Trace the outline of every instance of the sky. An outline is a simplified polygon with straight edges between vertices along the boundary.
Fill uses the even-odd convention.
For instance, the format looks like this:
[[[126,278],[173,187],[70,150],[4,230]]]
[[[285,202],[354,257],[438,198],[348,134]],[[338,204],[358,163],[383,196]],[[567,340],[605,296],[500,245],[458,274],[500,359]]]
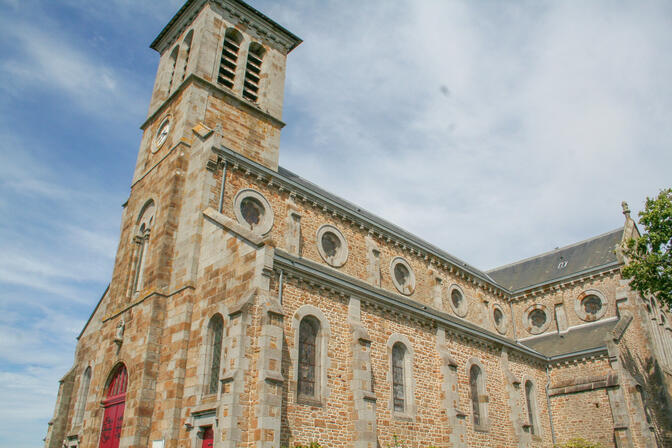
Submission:
[[[365,1],[253,0],[249,3],[305,40],[288,58],[280,165],[367,209],[484,270],[622,227],[621,201],[628,201],[635,217],[646,197],[672,185],[672,1],[575,1],[371,0]],[[109,282],[119,236],[121,205],[126,201],[159,58],[148,45],[180,7],[182,0],[0,0],[0,193],[0,446],[40,447],[53,411],[59,379],[72,367],[75,339]]]

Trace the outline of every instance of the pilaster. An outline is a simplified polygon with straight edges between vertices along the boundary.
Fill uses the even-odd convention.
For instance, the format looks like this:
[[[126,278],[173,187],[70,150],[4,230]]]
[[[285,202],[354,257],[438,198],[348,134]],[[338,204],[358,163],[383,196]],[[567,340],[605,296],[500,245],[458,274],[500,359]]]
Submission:
[[[241,445],[243,433],[245,429],[243,396],[245,387],[245,378],[251,365],[246,355],[249,351],[250,343],[247,331],[251,321],[251,313],[257,291],[255,290],[249,293],[229,311],[229,332],[225,340],[225,345],[228,354],[221,380],[221,386],[219,412],[219,419],[221,430],[221,443],[217,439],[215,446],[226,448],[236,448]],[[215,438],[219,437],[216,432]]]
[[[448,417],[448,423],[451,431],[449,438],[452,446],[456,448],[467,448],[466,431],[466,419],[467,415],[461,408],[460,403],[458,379],[458,365],[452,356],[446,342],[445,328],[438,327],[437,330],[437,350],[440,356],[441,362],[441,372],[442,376],[441,391],[442,403]]]
[[[373,391],[371,353],[371,339],[367,331],[361,323],[360,299],[351,295],[349,305],[349,314],[348,319],[351,331],[352,369],[353,413],[355,436],[354,448],[377,448],[376,408],[376,397]]]

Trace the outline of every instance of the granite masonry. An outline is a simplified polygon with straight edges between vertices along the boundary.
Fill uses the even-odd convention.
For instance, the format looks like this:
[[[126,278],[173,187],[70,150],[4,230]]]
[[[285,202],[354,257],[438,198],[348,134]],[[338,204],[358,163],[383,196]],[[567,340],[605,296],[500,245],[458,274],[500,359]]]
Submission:
[[[73,367],[61,380],[45,447],[274,448],[317,442],[324,447],[549,447],[579,436],[609,447],[671,447],[672,338],[671,315],[652,297],[643,297],[630,289],[619,273],[626,261],[619,248],[624,240],[639,234],[625,204],[623,228],[485,273],[392,224],[278,166],[286,57],[302,40],[240,0],[188,0],[151,45],[161,56],[129,197],[123,212],[120,240],[111,281],[78,338]]]

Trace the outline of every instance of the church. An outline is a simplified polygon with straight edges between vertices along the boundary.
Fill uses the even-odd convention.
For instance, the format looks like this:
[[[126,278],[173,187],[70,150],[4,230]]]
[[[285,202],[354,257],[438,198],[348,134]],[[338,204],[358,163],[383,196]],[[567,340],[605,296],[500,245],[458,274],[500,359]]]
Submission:
[[[672,447],[672,331],[669,312],[653,297],[642,297],[621,277],[623,242],[639,233],[625,203],[623,226],[581,242],[485,272],[278,165],[286,58],[302,39],[241,0],[188,0],[150,45],[161,55],[128,200],[124,206],[118,250],[110,283],[78,337],[73,366],[60,381],[57,401],[44,444],[48,448],[278,448],[317,443],[324,448],[551,447],[579,437],[606,447]]]

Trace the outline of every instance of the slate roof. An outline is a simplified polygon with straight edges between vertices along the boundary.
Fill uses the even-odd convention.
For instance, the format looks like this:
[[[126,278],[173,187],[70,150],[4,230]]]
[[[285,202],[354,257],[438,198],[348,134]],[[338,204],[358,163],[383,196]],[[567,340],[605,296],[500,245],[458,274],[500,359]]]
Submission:
[[[497,283],[514,292],[536,285],[566,277],[599,267],[619,263],[615,250],[616,246],[621,242],[623,234],[623,227],[601,235],[533,257],[494,269],[487,272]]]
[[[497,282],[485,272],[471,265],[407,231],[346,200],[327,191],[315,184],[282,167],[278,167],[278,174],[308,189],[353,212],[373,222],[379,226],[387,229],[435,253],[448,260],[455,265],[459,266],[474,275],[497,285]]]
[[[551,357],[587,350],[600,348],[606,345],[604,341],[606,336],[618,323],[617,318],[596,323],[572,328],[567,333],[552,333],[526,340],[520,340],[519,343],[546,356]]]

